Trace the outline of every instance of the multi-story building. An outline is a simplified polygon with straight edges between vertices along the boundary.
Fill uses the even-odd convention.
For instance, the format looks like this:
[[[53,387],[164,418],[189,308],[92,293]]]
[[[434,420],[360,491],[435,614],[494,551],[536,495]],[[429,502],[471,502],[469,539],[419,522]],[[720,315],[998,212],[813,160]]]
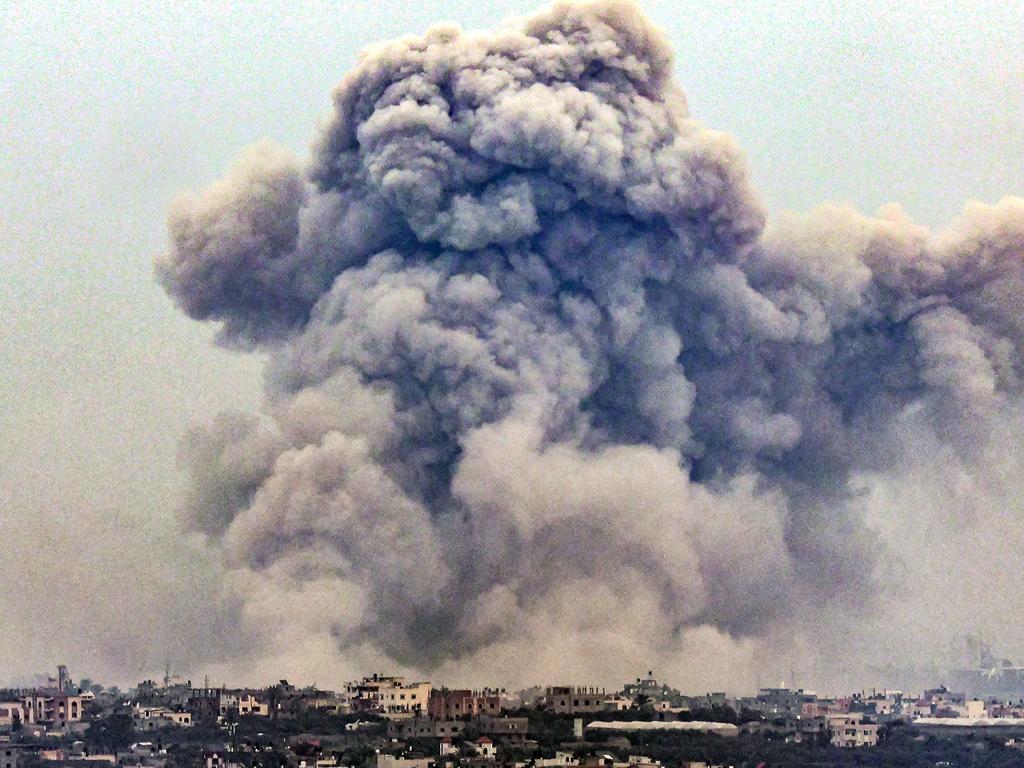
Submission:
[[[257,697],[252,691],[217,688],[192,689],[187,701],[189,710],[196,719],[205,718],[215,719],[231,716],[267,716],[271,713],[269,705]]]
[[[605,711],[609,708],[609,703],[614,697],[603,689],[599,690],[595,687],[584,687],[554,686],[546,689],[545,700],[548,709],[559,714],[593,713]]]
[[[814,692],[801,689],[792,689],[783,687],[775,688],[760,688],[756,697],[748,697],[740,699],[738,703],[741,708],[753,710],[769,716],[805,714],[804,705],[817,702],[817,696]]]
[[[427,709],[430,717],[443,720],[484,715],[494,716],[500,714],[503,709],[503,690],[486,689],[478,691],[465,689],[454,690],[443,688],[431,690]]]
[[[195,720],[216,720],[221,714],[223,688],[192,688],[187,701],[187,707]]]
[[[9,730],[18,724],[26,722],[26,715],[23,703],[20,701],[0,701],[0,730]]]
[[[410,713],[427,713],[432,688],[430,682],[406,682],[404,677],[375,675],[346,685],[346,692],[352,712]]]
[[[346,714],[351,711],[348,699],[330,692],[317,692],[295,699],[293,703],[297,705],[297,711],[315,711],[332,714]]]
[[[269,705],[259,700],[251,693],[246,693],[238,696],[236,702],[239,715],[247,716],[260,716],[265,717],[269,715]]]
[[[21,701],[24,715],[23,722],[29,724],[42,724],[54,729],[63,729],[70,723],[81,721],[83,713],[83,704],[82,697],[78,695],[44,693],[40,691],[35,691],[28,695],[23,696]]]
[[[508,737],[518,737],[525,738],[528,732],[529,721],[528,717],[499,717],[482,715],[477,720],[477,727],[479,732],[484,735]]]
[[[412,717],[389,720],[387,727],[387,734],[391,737],[404,738],[449,738],[457,736],[463,732],[469,724],[466,720],[439,720],[423,717]]]
[[[19,749],[9,744],[0,744],[0,768],[18,768]]]
[[[648,671],[646,678],[638,678],[633,682],[624,683],[622,697],[634,703],[645,700],[652,703],[664,702],[669,706],[679,706],[682,702],[681,692],[669,686],[658,682],[652,671]]]
[[[252,692],[242,691],[223,691],[219,700],[219,713],[221,717],[230,715],[241,716],[269,716],[269,705],[259,700]]]
[[[816,742],[822,732],[826,730],[828,723],[826,716],[789,716],[786,721],[787,736],[797,743]]]
[[[828,726],[831,732],[831,742],[835,747],[850,748],[876,746],[878,742],[878,724],[864,722],[859,715],[833,715],[828,718]]]
[[[135,727],[141,731],[153,731],[168,727],[189,727],[193,726],[192,713],[176,711],[159,707],[148,707],[136,706],[132,714]]]

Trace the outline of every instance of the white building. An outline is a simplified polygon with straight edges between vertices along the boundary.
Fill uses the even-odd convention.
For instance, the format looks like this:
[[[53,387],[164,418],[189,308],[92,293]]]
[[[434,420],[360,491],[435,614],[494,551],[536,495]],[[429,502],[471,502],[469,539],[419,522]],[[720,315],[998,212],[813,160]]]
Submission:
[[[346,692],[352,712],[375,711],[386,713],[426,713],[432,688],[430,682],[406,682],[403,677],[375,675],[346,685]]]
[[[240,715],[262,716],[263,717],[269,716],[269,705],[258,700],[253,694],[249,693],[237,697],[237,707]]]
[[[480,736],[472,745],[480,757],[487,759],[496,759],[497,755],[497,747],[489,737],[485,736]]]
[[[832,734],[831,739],[832,745],[843,748],[851,748],[876,746],[878,742],[878,725],[873,723],[865,723],[859,714],[850,714],[848,715],[832,715],[827,718],[829,728]]]

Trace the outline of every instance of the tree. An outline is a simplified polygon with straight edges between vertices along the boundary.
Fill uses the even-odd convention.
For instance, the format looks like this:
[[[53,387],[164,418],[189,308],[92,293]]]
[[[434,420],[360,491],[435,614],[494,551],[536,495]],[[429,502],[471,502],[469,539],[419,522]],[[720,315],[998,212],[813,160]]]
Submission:
[[[91,723],[85,734],[85,742],[90,747],[112,752],[125,749],[133,743],[135,736],[134,722],[131,716],[126,714],[116,714]]]

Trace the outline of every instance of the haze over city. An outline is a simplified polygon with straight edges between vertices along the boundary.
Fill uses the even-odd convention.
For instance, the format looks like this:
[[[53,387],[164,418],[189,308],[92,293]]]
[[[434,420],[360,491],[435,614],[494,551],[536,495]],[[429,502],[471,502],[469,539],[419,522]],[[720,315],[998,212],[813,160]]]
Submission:
[[[653,666],[680,688],[747,692],[784,680],[823,689],[874,684],[895,670],[934,670],[960,663],[956,643],[979,633],[1005,656],[1024,657],[1022,411],[1024,258],[1024,9],[1017,3],[711,5],[690,2],[427,3],[107,5],[13,3],[1,10],[0,149],[0,443],[7,447],[0,469],[0,681],[20,685],[57,661],[122,686],[163,671],[254,685],[281,679],[339,685],[375,669],[473,686],[578,681],[614,686]]]

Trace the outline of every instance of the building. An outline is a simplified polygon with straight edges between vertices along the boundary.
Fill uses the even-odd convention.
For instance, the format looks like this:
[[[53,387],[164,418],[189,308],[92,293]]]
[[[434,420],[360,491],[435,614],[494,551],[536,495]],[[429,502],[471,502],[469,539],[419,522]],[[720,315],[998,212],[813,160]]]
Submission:
[[[481,716],[477,719],[478,731],[484,735],[510,737],[524,737],[528,734],[529,718],[525,717],[503,717]]]
[[[435,761],[430,758],[401,758],[390,755],[377,753],[376,768],[433,768]]]
[[[994,718],[990,717],[979,718],[947,717],[922,717],[912,721],[911,725],[915,730],[943,737],[960,736],[967,734],[1007,739],[1007,737],[1020,738],[1024,737],[1024,719],[1007,717]]]
[[[624,683],[622,694],[622,698],[634,703],[645,701],[653,703],[664,702],[669,706],[677,706],[681,705],[682,695],[678,690],[664,684],[659,683],[653,675],[653,671],[648,671],[646,678],[638,678],[633,682]]]
[[[192,713],[175,711],[158,707],[144,707],[136,706],[132,713],[134,725],[139,731],[153,731],[168,727],[191,727],[193,723]]]
[[[231,698],[230,702],[226,702],[222,700],[221,711],[222,715],[232,712],[241,716],[254,716],[265,717],[270,715],[269,705],[257,699],[255,695],[251,693],[239,693]]]
[[[492,760],[497,758],[497,750],[496,746],[490,738],[486,736],[481,736],[471,745],[480,757],[487,759]]]
[[[270,716],[270,706],[250,691],[219,688],[191,689],[186,701],[188,709],[194,719],[216,719],[232,716]],[[294,693],[287,699],[290,701],[300,694]]]
[[[0,701],[0,730],[9,730],[26,721],[26,714],[22,701]]]
[[[817,742],[821,734],[828,731],[828,721],[827,716],[805,717],[798,717],[792,719],[793,725],[793,738],[797,743],[810,742]]]
[[[615,697],[603,689],[599,690],[595,687],[579,687],[558,686],[547,688],[545,694],[546,705],[549,710],[558,714],[593,713],[606,711],[610,706],[609,702]]]
[[[712,734],[729,738],[738,736],[740,732],[740,727],[730,723],[707,721],[673,721],[669,722],[649,721],[592,721],[586,725],[585,730],[591,734],[604,733],[621,733],[625,734],[648,731],[677,731]]]
[[[413,717],[389,720],[387,727],[387,733],[389,737],[406,739],[411,738],[445,738],[457,736],[463,732],[468,724],[466,720],[434,720],[427,717]]]
[[[860,715],[832,715],[827,718],[829,730],[831,731],[831,742],[833,746],[844,748],[851,748],[876,746],[878,742],[878,724],[863,722]]]
[[[479,691],[464,689],[454,690],[444,688],[431,690],[427,710],[430,717],[441,720],[488,715],[498,715],[503,711],[503,690],[486,689]]]
[[[35,691],[21,698],[23,718],[22,722],[28,724],[40,724],[45,725],[50,729],[62,729],[67,727],[69,723],[81,722],[83,713],[83,704],[82,697],[78,695],[58,694],[50,694],[39,691]]]
[[[784,686],[774,688],[760,688],[756,697],[748,697],[740,699],[738,703],[739,708],[752,710],[769,716],[805,714],[804,706],[809,703],[814,703],[818,701],[817,696],[814,692],[801,689],[791,689]]]
[[[560,751],[556,751],[553,758],[535,758],[528,763],[524,762],[518,762],[514,763],[514,768],[572,768],[579,765],[579,761],[572,752]]]
[[[228,754],[221,752],[212,751],[204,753],[204,762],[205,768],[242,768],[241,764],[231,760]]]
[[[346,692],[352,712],[409,713],[427,713],[432,688],[430,682],[413,682],[407,683],[403,677],[374,675],[361,681],[346,684]]]
[[[221,715],[221,699],[223,690],[219,688],[211,688],[207,687],[199,689],[195,688],[191,690],[187,700],[187,708],[195,720],[215,720]]]
[[[351,711],[350,704],[346,698],[337,696],[330,692],[317,692],[293,700],[293,704],[297,707],[297,711],[314,711],[333,714],[346,714]]]

